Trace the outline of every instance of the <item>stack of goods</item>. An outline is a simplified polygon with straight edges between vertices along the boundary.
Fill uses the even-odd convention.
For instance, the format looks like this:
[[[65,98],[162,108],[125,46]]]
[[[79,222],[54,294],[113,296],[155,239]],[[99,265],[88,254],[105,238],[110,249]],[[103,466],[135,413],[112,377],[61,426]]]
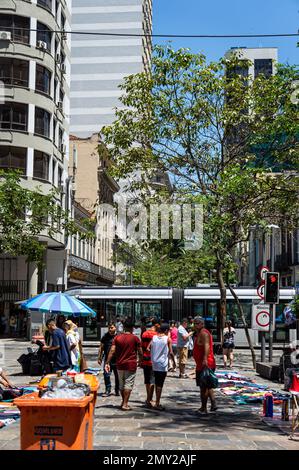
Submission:
[[[2,389],[2,395],[5,399],[0,400],[0,429],[13,423],[20,417],[20,412],[16,406],[12,402],[16,397],[36,391],[36,387],[28,387],[18,387],[11,389]]]
[[[274,404],[281,405],[282,401],[289,397],[288,395],[279,391],[276,391],[264,385],[258,384],[250,379],[235,372],[227,371],[221,371],[216,373],[217,377],[218,377],[220,393],[230,397],[239,405],[245,405],[257,403],[262,404],[266,394],[271,393],[273,396]]]

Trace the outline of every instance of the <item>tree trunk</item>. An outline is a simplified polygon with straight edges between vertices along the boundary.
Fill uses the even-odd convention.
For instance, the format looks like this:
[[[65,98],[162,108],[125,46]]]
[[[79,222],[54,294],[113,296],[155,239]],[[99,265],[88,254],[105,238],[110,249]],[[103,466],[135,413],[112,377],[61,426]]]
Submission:
[[[226,317],[226,287],[223,276],[223,265],[220,263],[218,263],[217,266],[216,274],[218,286],[220,291],[220,338],[221,344],[223,341],[223,330],[225,325]]]
[[[256,368],[256,356],[255,352],[250,336],[248,326],[246,322],[245,316],[244,313],[243,308],[239,300],[237,295],[232,287],[228,281],[228,287],[235,300],[242,320],[245,330],[245,332],[248,344],[251,351],[253,367]]]

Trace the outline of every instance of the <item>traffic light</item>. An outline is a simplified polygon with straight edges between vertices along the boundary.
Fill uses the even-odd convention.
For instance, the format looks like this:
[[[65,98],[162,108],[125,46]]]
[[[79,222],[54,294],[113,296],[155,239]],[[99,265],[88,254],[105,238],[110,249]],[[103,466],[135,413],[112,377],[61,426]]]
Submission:
[[[279,303],[279,273],[275,272],[266,272],[265,275],[265,285],[264,302],[266,303],[270,303],[275,304]]]

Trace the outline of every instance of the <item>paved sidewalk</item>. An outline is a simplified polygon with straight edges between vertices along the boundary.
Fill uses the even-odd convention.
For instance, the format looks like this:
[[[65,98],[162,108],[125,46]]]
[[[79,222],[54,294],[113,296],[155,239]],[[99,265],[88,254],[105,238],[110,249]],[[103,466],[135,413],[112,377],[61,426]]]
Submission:
[[[277,426],[269,425],[263,422],[260,416],[247,405],[236,405],[230,398],[221,396],[217,393],[219,409],[216,414],[210,414],[206,417],[199,416],[196,412],[200,405],[199,392],[194,379],[178,379],[178,374],[170,373],[166,380],[161,403],[167,408],[162,412],[144,408],[145,392],[142,370],[138,370],[135,387],[131,396],[130,404],[134,410],[125,412],[119,409],[120,398],[113,396],[103,399],[104,384],[102,374],[100,378],[101,384],[95,414],[94,441],[94,448],[106,450],[123,449],[133,450],[137,449],[160,450],[222,450],[226,449],[247,450],[299,450],[299,435],[296,441],[289,440],[287,435],[288,429],[282,430]],[[18,375],[21,370],[16,360],[30,343],[5,342],[5,367],[15,384],[21,384],[35,379]],[[0,450],[11,449],[19,449],[19,438],[20,426],[18,422],[0,430]],[[274,384],[257,376],[250,366],[250,355],[246,352],[236,352],[236,369],[243,374],[254,378],[260,383]],[[97,367],[96,356],[97,350],[93,348],[86,348],[89,366]],[[275,388],[282,389],[282,384],[275,384]],[[187,372],[193,371],[191,361]],[[220,365],[222,357],[217,357]],[[0,346],[4,343],[0,339]]]

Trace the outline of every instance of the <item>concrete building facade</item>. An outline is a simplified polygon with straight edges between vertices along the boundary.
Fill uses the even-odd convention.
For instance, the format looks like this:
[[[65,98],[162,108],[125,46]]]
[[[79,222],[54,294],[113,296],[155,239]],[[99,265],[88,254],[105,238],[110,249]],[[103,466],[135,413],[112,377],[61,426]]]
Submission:
[[[0,5],[0,80],[1,86],[0,109],[0,169],[12,168],[20,170],[23,174],[22,183],[27,189],[33,189],[39,186],[46,195],[53,187],[58,189],[57,203],[67,208],[69,203],[68,192],[69,128],[70,102],[70,56],[71,38],[69,33],[71,22],[71,0],[1,0]],[[0,302],[0,313],[7,315],[12,307],[14,301],[23,299],[42,290],[54,290],[63,289],[66,283],[66,242],[64,232],[60,231],[51,239],[45,231],[38,239],[47,245],[45,256],[45,269],[39,273],[35,265],[27,265],[24,257],[0,256],[0,284],[2,288]]]
[[[152,33],[152,0],[73,0],[72,32],[101,33],[97,36],[73,34],[71,68],[72,66],[71,91],[71,134],[81,137],[88,137],[97,132],[105,125],[110,125],[114,121],[115,106],[121,107],[119,100],[121,93],[119,86],[122,82],[124,77],[145,70],[149,70],[152,44],[151,37],[142,35]],[[141,35],[135,37],[125,36],[117,36],[117,34],[131,34]]]

